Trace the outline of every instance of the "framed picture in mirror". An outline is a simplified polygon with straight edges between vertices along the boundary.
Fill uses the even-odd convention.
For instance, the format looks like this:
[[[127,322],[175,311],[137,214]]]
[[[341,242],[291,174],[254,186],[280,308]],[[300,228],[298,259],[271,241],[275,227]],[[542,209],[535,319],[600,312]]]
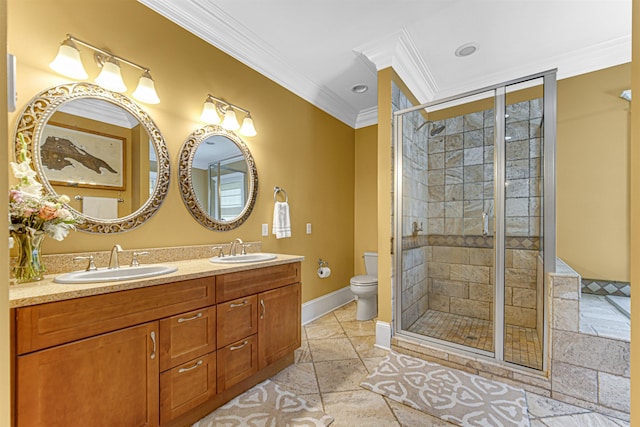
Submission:
[[[58,123],[50,122],[45,125],[41,139],[40,156],[42,168],[50,183],[56,185],[115,190],[125,190],[125,177],[126,165],[125,160],[126,138]]]

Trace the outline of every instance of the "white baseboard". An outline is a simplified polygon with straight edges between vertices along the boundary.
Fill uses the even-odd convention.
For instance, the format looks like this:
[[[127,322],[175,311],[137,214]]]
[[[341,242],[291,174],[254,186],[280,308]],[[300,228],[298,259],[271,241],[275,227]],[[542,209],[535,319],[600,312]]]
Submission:
[[[302,304],[302,324],[304,325],[354,300],[354,297],[350,290],[350,286],[347,286],[338,290]]]
[[[390,323],[381,321],[376,321],[376,340],[375,347],[377,347],[386,350],[391,350],[391,327]]]

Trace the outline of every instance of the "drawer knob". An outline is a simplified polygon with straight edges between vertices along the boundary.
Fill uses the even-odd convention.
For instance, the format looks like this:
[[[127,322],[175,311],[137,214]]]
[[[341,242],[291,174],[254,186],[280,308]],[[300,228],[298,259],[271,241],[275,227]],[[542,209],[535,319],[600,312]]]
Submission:
[[[178,371],[178,373],[182,373],[190,371],[197,368],[203,364],[203,362],[204,361],[200,360],[192,366],[190,367],[184,368],[180,368]]]
[[[238,350],[244,347],[248,344],[248,341],[246,340],[240,345],[236,346],[232,346],[228,349],[230,349],[230,351]]]
[[[202,312],[200,312],[197,314],[189,318],[180,318],[178,319],[178,323],[181,323],[189,321],[195,320],[202,317]]]

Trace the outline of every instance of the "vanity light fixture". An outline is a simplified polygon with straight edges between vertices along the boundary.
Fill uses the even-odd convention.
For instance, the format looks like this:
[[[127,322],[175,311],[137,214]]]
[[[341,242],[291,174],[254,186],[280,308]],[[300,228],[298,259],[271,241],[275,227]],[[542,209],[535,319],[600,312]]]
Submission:
[[[251,115],[249,111],[220,99],[209,94],[205,101],[200,119],[207,124],[219,124],[224,128],[231,131],[235,131],[239,130],[239,133],[245,136],[255,136],[257,133],[255,129]],[[244,118],[241,126],[238,121],[235,109],[245,114]]]
[[[125,63],[143,72],[139,80],[138,85],[132,96],[139,101],[150,104],[158,104],[160,100],[156,92],[154,82],[150,74],[150,70],[126,59],[94,46],[67,33],[67,38],[63,41],[55,58],[49,65],[54,71],[68,77],[80,80],[87,79],[88,75],[83,65],[77,44],[87,47],[94,51],[94,58],[102,70],[94,81],[99,85],[114,92],[126,92],[127,88],[122,78],[121,73],[120,63]]]

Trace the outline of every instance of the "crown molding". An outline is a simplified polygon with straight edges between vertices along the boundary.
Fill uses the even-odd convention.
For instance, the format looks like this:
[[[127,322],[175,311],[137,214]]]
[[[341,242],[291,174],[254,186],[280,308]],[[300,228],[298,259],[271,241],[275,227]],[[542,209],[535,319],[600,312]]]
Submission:
[[[355,127],[357,129],[368,126],[372,125],[377,124],[378,120],[378,110],[377,106],[375,106],[370,108],[362,110],[359,113],[356,120]]]
[[[164,0],[137,0],[141,3],[253,69],[351,127],[355,126],[358,112],[332,91],[315,83],[289,65],[278,55],[277,50],[265,43],[248,28],[244,26],[217,6],[213,1],[203,2]]]
[[[438,90],[438,86],[430,70],[417,50],[413,41],[405,27],[374,41],[364,44],[353,50],[358,54],[362,55],[375,65],[377,71],[387,68],[392,67],[412,93],[421,103],[425,103],[433,99]]]
[[[631,62],[631,36],[625,36],[594,45],[568,53],[525,64],[507,69],[500,72],[487,75],[480,79],[468,81],[463,85],[457,85],[449,87],[436,94],[437,100],[469,91],[511,80],[524,76],[556,68],[558,80],[567,78]]]

